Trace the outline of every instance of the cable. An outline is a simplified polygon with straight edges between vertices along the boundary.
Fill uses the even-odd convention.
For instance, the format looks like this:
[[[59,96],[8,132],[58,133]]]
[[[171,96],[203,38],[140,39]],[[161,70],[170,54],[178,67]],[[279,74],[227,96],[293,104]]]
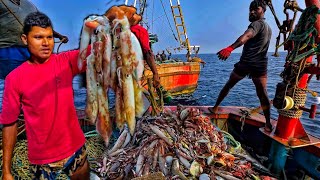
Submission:
[[[168,22],[170,29],[171,30],[173,35],[177,42],[178,42],[178,41],[172,28],[170,21],[166,12],[165,9],[164,5],[162,0],[160,0],[161,2],[161,4],[163,8],[164,12]]]

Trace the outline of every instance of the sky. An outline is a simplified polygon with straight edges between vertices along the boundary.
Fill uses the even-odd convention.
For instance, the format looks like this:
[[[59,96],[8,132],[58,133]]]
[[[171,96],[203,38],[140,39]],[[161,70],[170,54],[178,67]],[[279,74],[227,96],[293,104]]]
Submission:
[[[180,0],[188,36],[190,41],[191,45],[201,45],[200,53],[216,53],[221,49],[230,45],[244,32],[249,24],[248,17],[249,12],[248,8],[251,0]],[[84,18],[91,14],[102,14],[113,5],[117,5],[124,4],[125,0],[31,0],[38,9],[46,14],[51,18],[55,30],[61,34],[68,36],[69,42],[60,47],[60,51],[78,48],[81,29]],[[177,47],[178,43],[174,38],[171,28],[175,32],[169,1],[170,0],[153,0],[148,2],[148,8],[146,12],[148,16],[143,19],[149,23],[149,32],[158,34],[159,42],[153,46],[155,53],[168,47],[173,48]],[[276,38],[279,32],[271,12],[268,7],[265,16],[266,20],[273,30],[273,34],[269,50],[274,53]],[[283,4],[283,0],[274,0],[273,4],[280,22],[284,21]],[[304,0],[296,0],[301,8],[305,8]],[[241,52],[242,48],[238,48],[234,52]],[[133,0],[127,2],[129,5],[133,4]],[[162,4],[166,8],[163,10]],[[177,53],[184,53],[182,52],[174,52]],[[178,2],[173,0],[174,3]]]

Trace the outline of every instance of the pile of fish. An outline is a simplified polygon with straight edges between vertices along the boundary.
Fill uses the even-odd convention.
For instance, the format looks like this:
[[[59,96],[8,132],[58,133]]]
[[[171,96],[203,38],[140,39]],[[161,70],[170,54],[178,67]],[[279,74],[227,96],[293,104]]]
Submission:
[[[126,16],[119,17],[110,22],[106,15],[97,16],[93,15],[85,19],[81,35],[80,48],[80,53],[78,63],[79,70],[82,68],[85,61],[87,65],[86,73],[87,89],[87,93],[86,114],[89,120],[92,124],[96,124],[96,128],[98,132],[104,139],[106,146],[108,146],[110,137],[112,132],[112,122],[109,115],[108,98],[108,90],[112,89],[116,95],[115,112],[116,110],[115,120],[117,127],[122,130],[126,123],[131,134],[134,134],[136,122],[135,117],[141,117],[145,111],[145,107],[143,99],[142,87],[140,86],[139,81],[142,76],[144,67],[142,51],[138,40],[134,34],[130,31],[130,25]],[[91,53],[87,57],[87,48],[91,46]]]
[[[215,179],[219,177],[235,180],[240,179],[259,179],[263,177],[253,170],[251,162],[241,156],[235,156],[227,152],[228,146],[225,142],[222,133],[210,122],[210,118],[202,114],[200,110],[196,108],[186,107],[178,107],[177,111],[172,111],[166,108],[163,113],[159,116],[154,117],[146,116],[138,120],[136,131],[132,137],[126,127],[124,129],[112,148],[106,151],[104,157],[97,164],[96,172],[100,177],[108,179],[129,179],[146,175],[158,172],[162,172],[167,179]]]

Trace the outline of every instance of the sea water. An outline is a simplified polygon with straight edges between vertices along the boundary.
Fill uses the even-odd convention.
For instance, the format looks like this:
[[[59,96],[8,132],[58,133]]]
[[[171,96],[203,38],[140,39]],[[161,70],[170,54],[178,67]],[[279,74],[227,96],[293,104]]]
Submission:
[[[173,99],[168,105],[175,105],[180,104],[184,105],[207,106],[213,106],[220,91],[228,79],[235,63],[239,61],[241,53],[232,53],[228,60],[224,61],[220,61],[215,54],[200,54],[199,57],[207,63],[202,67],[198,83],[198,87],[192,96],[184,96]],[[260,104],[256,94],[254,85],[251,79],[245,78],[235,86],[221,104],[221,106],[245,106],[251,108],[258,107]],[[280,53],[279,57],[272,56],[273,52],[268,54],[269,59],[268,68],[268,81],[267,88],[269,99],[274,99],[276,84],[282,81],[280,74],[283,70],[284,60],[287,53]],[[315,119],[308,119],[309,114],[305,111],[301,120],[303,125],[307,132],[315,136],[320,137],[320,114],[316,115]],[[73,81],[75,100],[75,107],[82,109],[85,107],[86,99],[86,89],[81,86],[81,79],[78,75]],[[307,97],[306,107],[309,108],[311,104],[318,103],[317,106],[318,111],[320,111],[320,105],[317,97],[312,97],[309,93]],[[319,93],[320,91],[320,85],[314,75],[314,77],[309,84],[308,88]],[[2,98],[4,81],[0,79],[0,109],[2,109]],[[271,116],[274,120],[278,118],[278,114],[276,109],[272,107],[271,112]],[[111,92],[109,93],[110,101],[109,107],[114,107],[114,94]],[[184,55],[173,55],[172,58],[184,58]]]

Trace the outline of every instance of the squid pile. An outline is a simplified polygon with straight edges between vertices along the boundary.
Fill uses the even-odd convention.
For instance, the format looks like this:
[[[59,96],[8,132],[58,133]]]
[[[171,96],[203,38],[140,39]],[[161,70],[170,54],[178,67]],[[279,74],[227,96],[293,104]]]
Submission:
[[[141,117],[146,110],[143,98],[142,88],[139,82],[143,72],[144,65],[142,51],[138,40],[134,34],[130,31],[130,25],[125,15],[116,17],[112,22],[104,15],[99,16],[93,15],[85,19],[81,34],[80,47],[80,53],[78,63],[78,68],[82,69],[84,60],[86,60],[86,65],[87,99],[85,112],[91,124],[96,124],[96,130],[103,138],[106,146],[108,146],[113,124],[110,118],[108,103],[108,91],[110,87],[116,94],[115,117],[115,123],[121,131],[126,123],[132,136],[135,130],[136,122],[135,117]],[[91,54],[87,58],[84,53],[88,47],[91,47]]]
[[[166,108],[161,115],[155,117],[145,116],[138,121],[136,130],[132,138],[126,126],[111,149],[107,150],[102,158],[97,162],[97,168],[93,170],[103,179],[129,179],[146,175],[160,172],[168,179],[214,179],[219,178],[236,180],[241,179],[259,179],[265,177],[258,174],[252,167],[252,162],[228,152],[229,147],[224,140],[223,133],[210,123],[210,118],[202,114],[200,110],[196,108],[186,107],[178,107],[178,111],[172,111]]]

